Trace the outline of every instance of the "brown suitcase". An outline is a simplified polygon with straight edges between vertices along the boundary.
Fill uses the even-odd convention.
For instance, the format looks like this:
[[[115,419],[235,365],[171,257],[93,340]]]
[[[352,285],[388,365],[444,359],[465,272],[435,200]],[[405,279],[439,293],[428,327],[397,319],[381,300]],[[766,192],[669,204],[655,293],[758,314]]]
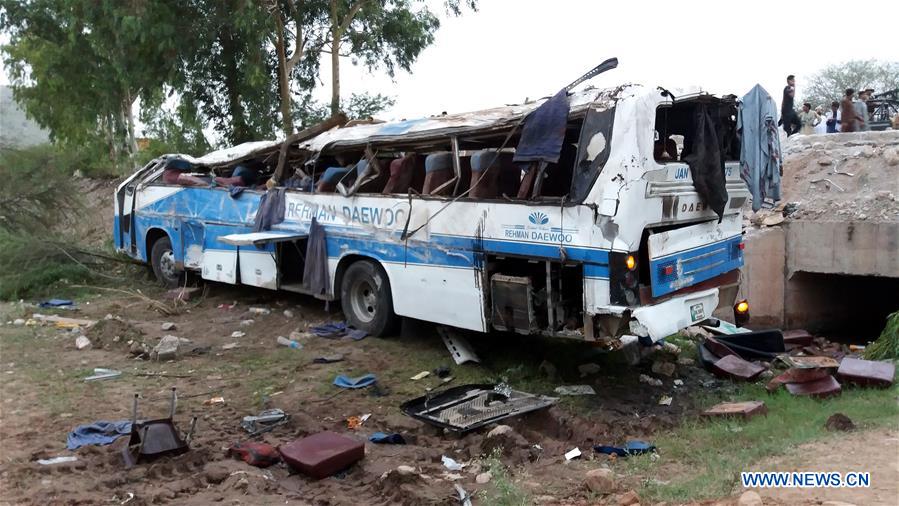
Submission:
[[[306,437],[278,447],[279,451],[283,460],[293,469],[317,479],[321,479],[330,476],[360,460],[364,457],[364,442],[360,441],[332,432],[326,431]]]

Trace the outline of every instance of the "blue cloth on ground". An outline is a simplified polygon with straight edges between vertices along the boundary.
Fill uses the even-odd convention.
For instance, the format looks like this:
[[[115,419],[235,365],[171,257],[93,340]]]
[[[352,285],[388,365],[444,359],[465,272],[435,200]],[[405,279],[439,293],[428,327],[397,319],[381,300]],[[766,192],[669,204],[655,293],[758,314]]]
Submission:
[[[613,454],[621,457],[625,457],[629,455],[639,455],[655,451],[656,447],[646,442],[638,440],[628,440],[624,447],[620,447],[600,445],[594,446],[594,450],[599,453],[608,454]]]
[[[74,306],[74,302],[72,300],[62,299],[50,299],[40,303],[38,307],[45,308],[59,307],[70,306]]]
[[[345,322],[333,322],[317,326],[311,327],[310,330],[313,334],[319,337],[334,339],[346,336],[357,341],[367,337],[367,332],[347,326]]]
[[[520,140],[517,146],[513,161],[518,162],[542,161],[549,163],[558,163],[563,145],[566,132],[569,109],[569,103],[567,91],[563,89],[538,107],[525,118]]]
[[[334,380],[333,384],[341,388],[350,389],[355,389],[364,388],[375,384],[377,378],[372,374],[367,374],[357,378],[350,378],[344,375],[338,375]]]
[[[406,442],[402,435],[396,433],[388,434],[381,432],[374,432],[369,438],[370,441],[377,444],[406,444]]]
[[[130,434],[132,424],[130,420],[122,420],[118,421],[97,421],[93,423],[78,426],[67,436],[67,449],[74,450],[83,446],[92,445],[105,445],[113,443],[119,438]]]

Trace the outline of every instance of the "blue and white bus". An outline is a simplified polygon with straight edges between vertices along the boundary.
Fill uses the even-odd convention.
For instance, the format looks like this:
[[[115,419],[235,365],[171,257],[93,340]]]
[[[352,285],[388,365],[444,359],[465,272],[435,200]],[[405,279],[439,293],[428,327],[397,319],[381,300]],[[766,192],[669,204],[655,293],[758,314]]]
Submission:
[[[571,94],[559,156],[556,162],[516,163],[526,117],[547,100],[463,114],[442,115],[416,120],[338,126],[299,140],[248,143],[197,158],[167,154],[137,171],[116,189],[114,231],[116,248],[150,265],[163,285],[176,286],[190,271],[209,281],[304,293],[340,302],[349,324],[377,336],[393,332],[400,316],[483,332],[497,330],[581,339],[616,348],[624,336],[652,342],[709,318],[724,296],[734,298],[743,260],[741,209],[750,195],[739,174],[739,149],[734,129],[737,111],[734,99],[703,94],[675,98],[662,88],[628,85],[606,90],[591,89]],[[694,151],[698,116],[713,118],[720,149],[722,188],[726,188],[726,203],[717,215],[695,189],[688,155]],[[258,213],[266,213],[264,229],[253,225]],[[313,219],[325,234],[309,237]]]

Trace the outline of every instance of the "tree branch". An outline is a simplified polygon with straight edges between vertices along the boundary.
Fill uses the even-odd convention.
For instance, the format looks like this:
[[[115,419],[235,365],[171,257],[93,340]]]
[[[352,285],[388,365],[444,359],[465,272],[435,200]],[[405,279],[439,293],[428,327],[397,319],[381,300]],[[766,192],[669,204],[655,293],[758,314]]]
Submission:
[[[337,36],[341,38],[343,34],[348,28],[357,14],[368,0],[360,0],[352,6],[343,20],[340,24],[337,29]]]

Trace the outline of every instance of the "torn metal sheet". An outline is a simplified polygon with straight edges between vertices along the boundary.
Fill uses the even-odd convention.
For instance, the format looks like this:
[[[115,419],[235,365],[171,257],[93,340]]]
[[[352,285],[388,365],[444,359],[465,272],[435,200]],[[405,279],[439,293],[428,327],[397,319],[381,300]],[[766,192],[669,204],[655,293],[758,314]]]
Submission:
[[[480,360],[472,349],[470,344],[464,337],[460,336],[451,330],[445,327],[439,327],[438,332],[447,348],[451,354],[456,364],[459,365],[470,362],[480,363]]]
[[[259,232],[240,234],[233,234],[221,236],[217,239],[222,243],[240,246],[251,245],[260,245],[264,244],[291,241],[307,238],[308,234],[304,232],[289,232],[268,231],[264,232]]]
[[[504,419],[549,407],[557,402],[557,398],[535,395],[493,385],[481,384],[473,384],[456,387],[437,393],[410,400],[401,405],[401,409],[406,415],[429,424],[459,432],[467,432]]]
[[[648,334],[654,342],[673,334],[684,328],[704,320],[709,317],[718,305],[718,288],[714,288],[674,298],[654,305],[639,307],[633,311],[633,316],[645,327]]]

